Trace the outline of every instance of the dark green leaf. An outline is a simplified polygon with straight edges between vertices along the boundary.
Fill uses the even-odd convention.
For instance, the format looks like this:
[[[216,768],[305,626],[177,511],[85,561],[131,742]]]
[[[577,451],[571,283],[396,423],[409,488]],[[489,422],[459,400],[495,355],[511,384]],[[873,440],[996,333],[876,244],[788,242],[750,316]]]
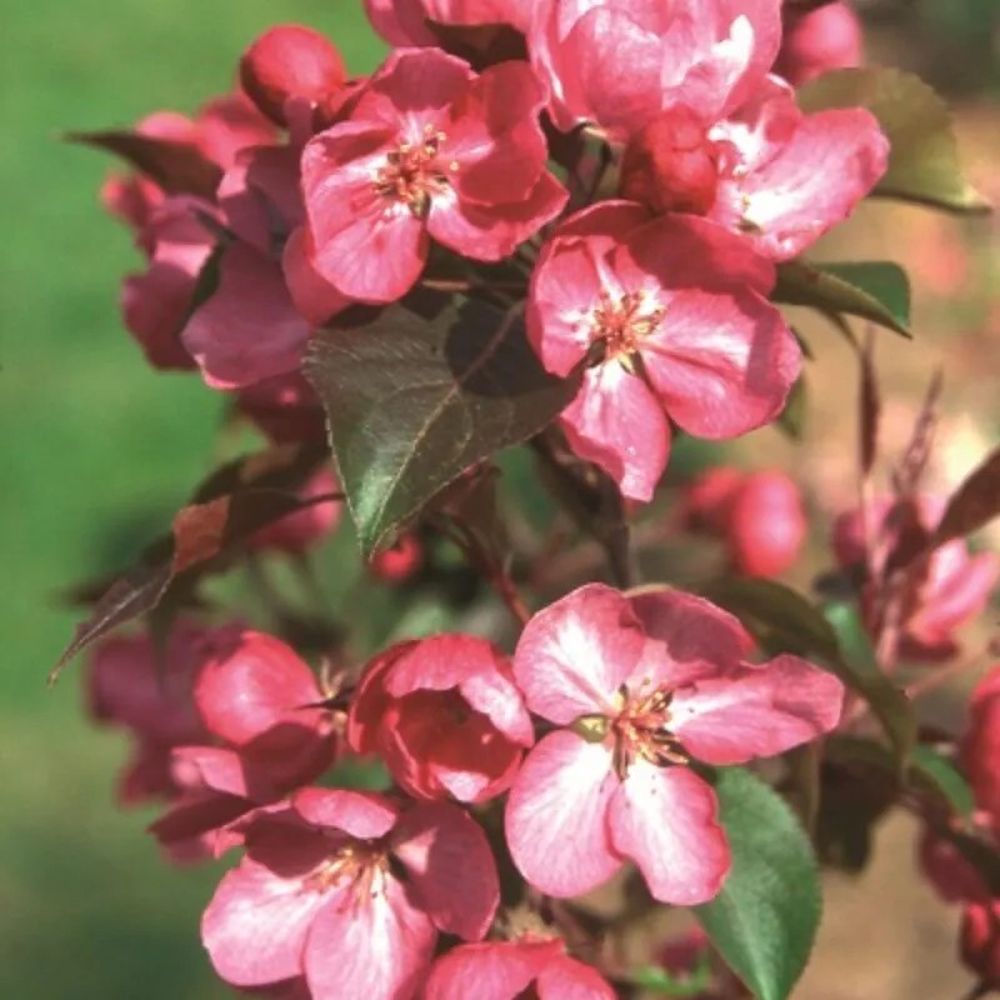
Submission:
[[[476,299],[459,306],[449,305],[426,318],[400,305],[385,309],[363,324],[322,331],[311,343],[304,370],[324,403],[329,419],[332,446],[364,554],[369,555],[438,492],[470,467],[504,448],[522,442],[546,426],[574,397],[579,381],[555,379],[542,369],[524,334],[520,316]]]
[[[841,652],[839,676],[865,699],[882,725],[892,745],[897,765],[902,769],[916,741],[917,726],[912,706],[904,693],[879,669],[869,638],[855,606],[847,602],[831,602],[824,606],[823,613],[836,635]]]
[[[722,819],[732,851],[732,868],[720,894],[712,902],[695,908],[695,913],[720,954],[760,1000],[783,1000],[789,996],[808,960],[820,920],[821,898],[816,864],[808,839],[788,805],[770,787],[740,768],[721,771],[716,784]]]
[[[828,315],[849,314],[871,321],[907,337],[912,336],[909,327],[909,282],[903,269],[890,262],[862,262],[835,264],[813,264],[797,260],[778,265],[778,281],[771,296],[775,302],[814,308]]]
[[[66,137],[69,141],[84,144],[113,153],[153,180],[169,194],[188,194],[214,199],[218,185],[222,177],[222,170],[190,144],[151,137],[129,130],[108,130],[95,132],[70,133]]]
[[[785,406],[777,421],[777,426],[793,441],[801,441],[803,436],[807,409],[808,394],[804,375],[801,375],[795,383],[789,395]]]
[[[876,194],[915,202],[962,213],[977,213],[990,210],[989,202],[972,187],[964,175],[947,105],[937,93],[915,75],[895,69],[871,67],[842,70],[827,74],[803,86],[798,92],[799,104],[807,111],[862,106],[874,113],[891,144],[888,171],[875,189]]]
[[[914,782],[921,785],[929,785],[948,805],[951,811],[963,819],[971,817],[975,807],[973,794],[965,779],[953,764],[945,757],[931,747],[924,745],[917,745],[913,750],[911,756],[911,775]]]

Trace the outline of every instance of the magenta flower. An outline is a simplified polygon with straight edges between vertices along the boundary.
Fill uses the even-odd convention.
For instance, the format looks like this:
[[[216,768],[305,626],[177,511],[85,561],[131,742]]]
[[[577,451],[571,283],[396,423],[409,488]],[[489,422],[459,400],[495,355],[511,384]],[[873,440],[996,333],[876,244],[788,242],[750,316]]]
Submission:
[[[516,865],[532,885],[555,897],[577,896],[603,883],[629,859],[638,865],[654,898],[669,903],[694,906],[718,894],[731,861],[725,834],[717,821],[717,801],[712,787],[688,766],[694,759],[722,767],[778,754],[834,729],[840,718],[844,688],[836,677],[794,656],[783,655],[758,666],[745,662],[752,640],[734,618],[702,599],[666,589],[629,597],[606,586],[594,583],[580,588],[535,616],[526,626],[515,652],[514,672],[530,710],[558,726],[529,753],[511,789],[506,812],[507,841]]]
[[[350,711],[348,730],[349,745],[358,753],[380,753],[401,788],[424,800],[452,797],[463,802],[483,802],[504,792],[513,780],[525,749],[535,741],[532,723],[518,691],[508,659],[487,640],[468,635],[441,635],[394,646],[372,660],[361,682]]]
[[[304,979],[311,1000],[345,1000],[354,996],[406,1000],[415,996],[432,958],[439,931],[471,941],[480,940],[489,928],[499,900],[498,878],[489,846],[481,828],[458,807],[447,803],[421,804],[404,810],[386,797],[372,793],[309,788],[298,791],[284,811],[258,813],[244,825],[246,854],[238,866],[224,877],[202,919],[202,938],[218,975],[235,987],[263,987]]]
[[[543,96],[527,64],[508,61],[476,75],[465,62],[433,48],[396,51],[373,77],[349,120],[320,133],[305,146],[302,159],[303,188],[318,273],[349,298],[382,303],[402,297],[418,279],[432,239],[467,257],[487,261],[501,260],[562,210],[568,194],[546,169],[546,143],[537,119]]]
[[[597,123],[619,139],[639,129],[662,110],[685,104],[707,124],[735,110],[763,80],[778,52],[781,35],[781,0],[676,0],[670,3],[652,3],[647,0],[539,0],[528,36],[532,64],[550,93],[549,109],[557,126],[566,131],[585,121]]]
[[[720,147],[720,177],[715,201],[707,216],[749,239],[757,251],[772,260],[787,260],[797,256],[833,226],[847,218],[862,199],[871,192],[888,167],[889,143],[874,116],[864,108],[834,109],[806,115],[797,106],[792,88],[771,76],[733,116],[713,126],[707,134]]]
[[[466,1000],[472,996],[477,1000],[513,1000],[525,996],[537,997],[541,1000],[614,1000],[616,994],[608,983],[591,967],[568,956],[562,941],[524,938],[516,941],[496,941],[463,945],[453,949],[437,960],[424,988],[423,1000]]]
[[[799,372],[800,349],[779,312],[765,298],[774,284],[774,269],[739,238],[711,222],[688,216],[666,216],[651,220],[638,204],[618,201],[599,204],[569,219],[543,249],[532,279],[527,315],[528,335],[547,370],[564,377],[587,358],[581,391],[559,419],[573,451],[608,471],[628,498],[649,501],[667,462],[670,437],[668,418],[695,435],[712,439],[732,438],[762,425],[778,415]]]
[[[165,846],[171,847],[222,829],[255,807],[277,801],[292,790],[313,780],[332,762],[336,749],[333,715],[319,704],[325,698],[312,671],[286,644],[271,636],[234,626],[216,631],[194,688],[195,705],[207,733],[216,740],[215,745],[188,745],[173,750],[172,774],[187,793],[150,828]],[[226,848],[231,843],[225,836],[216,847]]]

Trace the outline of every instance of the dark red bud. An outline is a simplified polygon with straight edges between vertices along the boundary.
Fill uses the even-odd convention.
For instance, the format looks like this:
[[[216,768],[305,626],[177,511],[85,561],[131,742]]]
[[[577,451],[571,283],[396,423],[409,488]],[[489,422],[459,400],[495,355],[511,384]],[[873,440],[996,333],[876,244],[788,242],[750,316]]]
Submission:
[[[324,36],[310,29],[296,25],[281,25],[270,29],[260,36],[243,55],[240,62],[240,79],[244,91],[262,112],[278,124],[285,124],[285,103],[293,99],[318,108],[345,85],[346,73],[340,53]]]
[[[625,150],[621,174],[620,193],[624,198],[644,204],[657,213],[676,211],[702,215],[707,213],[715,202],[718,179],[718,155],[715,145],[708,139],[705,127],[693,113],[682,107],[661,113],[632,137]]]
[[[402,535],[393,546],[374,555],[369,563],[369,569],[376,578],[387,584],[401,584],[411,578],[420,568],[423,562],[424,555],[421,543],[414,535]]]
[[[996,901],[992,903],[972,903],[965,908],[961,929],[960,944],[962,960],[969,968],[979,976],[984,984],[995,989],[1000,987],[1000,902]]]

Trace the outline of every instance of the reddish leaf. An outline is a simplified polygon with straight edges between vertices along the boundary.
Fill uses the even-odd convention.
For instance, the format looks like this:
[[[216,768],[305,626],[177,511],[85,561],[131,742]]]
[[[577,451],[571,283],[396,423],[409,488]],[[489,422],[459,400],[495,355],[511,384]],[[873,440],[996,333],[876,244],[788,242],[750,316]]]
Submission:
[[[955,538],[964,537],[974,532],[1000,514],[1000,448],[996,448],[987,458],[962,484],[952,496],[932,540],[935,547]]]
[[[156,182],[169,194],[190,194],[210,199],[214,197],[223,171],[191,144],[145,136],[130,130],[107,130],[105,131],[69,133],[66,137],[69,141],[84,144],[110,152],[120,157]]]
[[[862,474],[866,479],[870,474],[877,456],[878,434],[881,411],[881,403],[877,378],[873,360],[874,342],[874,333],[870,331],[866,340],[865,346],[859,357],[861,369],[860,390],[860,451]]]

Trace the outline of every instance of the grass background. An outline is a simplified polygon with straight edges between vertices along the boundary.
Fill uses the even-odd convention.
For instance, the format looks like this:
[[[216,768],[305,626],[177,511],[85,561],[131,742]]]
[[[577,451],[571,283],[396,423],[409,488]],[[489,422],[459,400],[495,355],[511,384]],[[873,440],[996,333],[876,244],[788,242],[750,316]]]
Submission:
[[[0,996],[7,1000],[198,999],[231,995],[214,981],[197,940],[197,920],[218,873],[208,869],[180,872],[161,863],[153,842],[141,832],[149,813],[121,813],[112,805],[112,781],[125,749],[119,734],[94,730],[80,711],[78,668],[71,668],[53,692],[46,689],[44,675],[69,636],[74,616],[56,605],[55,592],[84,575],[118,567],[163,524],[211,462],[218,401],[193,378],[154,374],[123,330],[117,307],[117,278],[140,263],[127,232],[103,215],[96,193],[110,162],[92,151],[58,143],[62,130],[124,125],[161,106],[187,111],[230,86],[240,52],[268,24],[295,20],[316,26],[335,38],[353,72],[371,68],[381,50],[357,2],[302,0],[45,1],[4,5],[4,141],[0,150],[0,182],[9,241],[4,255],[0,341],[0,424],[3,428],[0,531],[3,574],[0,628],[4,650],[0,684]]]
[[[80,711],[79,670],[71,669],[53,692],[45,689],[44,676],[70,634],[74,616],[56,604],[57,591],[76,579],[121,566],[165,522],[212,461],[219,401],[193,378],[153,374],[121,326],[117,305],[117,279],[140,262],[126,231],[103,216],[96,194],[109,162],[93,151],[58,144],[60,131],[127,124],[159,107],[190,111],[231,83],[238,54],[263,27],[284,20],[302,21],[331,34],[355,72],[372,67],[381,49],[362,18],[360,0],[103,0],[39,0],[29,3],[4,4],[3,142],[0,146],[0,184],[6,239],[0,290],[0,552],[3,574],[0,626],[5,661],[0,672],[0,983],[1,1000],[206,1000],[230,995],[213,978],[198,942],[197,921],[218,874],[211,867],[181,872],[162,863],[153,842],[141,834],[149,813],[122,813],[112,806],[112,779],[126,752],[120,734],[95,730]],[[961,66],[965,93],[981,90],[982,79],[968,74],[990,56],[990,0],[929,1],[923,32],[963,55],[960,60],[940,58],[945,67]]]

